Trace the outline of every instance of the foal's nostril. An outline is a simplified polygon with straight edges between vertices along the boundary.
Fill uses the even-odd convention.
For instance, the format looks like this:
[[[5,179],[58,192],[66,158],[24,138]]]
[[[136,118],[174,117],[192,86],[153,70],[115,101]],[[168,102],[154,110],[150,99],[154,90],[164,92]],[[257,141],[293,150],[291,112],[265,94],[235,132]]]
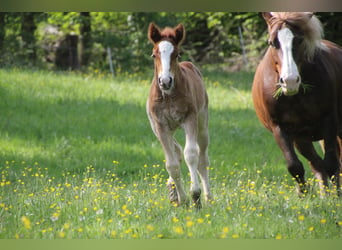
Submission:
[[[284,83],[284,81],[282,77],[280,79],[280,83]]]

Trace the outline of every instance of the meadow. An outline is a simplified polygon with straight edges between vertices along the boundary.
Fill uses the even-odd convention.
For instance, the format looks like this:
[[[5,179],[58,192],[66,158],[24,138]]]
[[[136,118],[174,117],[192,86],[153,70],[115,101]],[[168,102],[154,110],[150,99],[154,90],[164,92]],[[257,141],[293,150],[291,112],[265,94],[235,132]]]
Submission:
[[[319,198],[317,184],[306,163],[306,175],[313,188],[304,198],[298,197],[294,181],[287,172],[283,158],[271,134],[262,127],[254,113],[250,92],[253,72],[243,72],[229,73],[206,68],[202,70],[209,96],[210,132],[210,179],[214,200],[198,211],[193,206],[175,207],[168,202],[166,183],[168,176],[164,166],[164,156],[159,143],[152,132],[144,110],[153,73],[122,74],[113,78],[100,74],[63,73],[33,70],[0,69],[0,239],[254,239],[340,239],[342,235],[342,201],[333,194]],[[187,168],[183,162],[182,174],[185,185],[189,189],[189,178]],[[184,145],[183,133],[179,131],[175,136]]]

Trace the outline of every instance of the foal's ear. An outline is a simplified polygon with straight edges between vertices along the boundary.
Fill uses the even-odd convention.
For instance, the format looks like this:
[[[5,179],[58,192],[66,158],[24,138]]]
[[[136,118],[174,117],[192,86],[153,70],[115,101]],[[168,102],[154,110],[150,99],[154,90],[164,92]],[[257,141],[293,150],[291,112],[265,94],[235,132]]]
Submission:
[[[154,44],[160,41],[161,39],[161,33],[159,27],[153,23],[150,23],[148,30],[148,38],[150,41],[150,42]]]
[[[262,15],[264,19],[266,22],[267,23],[269,23],[269,21],[273,16],[272,12],[262,12]]]
[[[174,28],[175,32],[175,41],[176,45],[180,45],[184,40],[185,38],[185,29],[183,25],[184,24],[179,24]]]

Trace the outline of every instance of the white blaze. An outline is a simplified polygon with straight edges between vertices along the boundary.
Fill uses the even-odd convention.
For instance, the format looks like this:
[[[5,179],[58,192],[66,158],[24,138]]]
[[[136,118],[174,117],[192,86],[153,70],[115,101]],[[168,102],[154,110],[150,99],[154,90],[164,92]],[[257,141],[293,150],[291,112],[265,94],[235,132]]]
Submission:
[[[292,91],[293,90],[297,89],[298,91],[298,88],[300,81],[297,81],[301,78],[300,77],[297,66],[294,60],[292,52],[292,44],[294,36],[290,29],[286,28],[285,28],[278,31],[278,38],[283,55],[282,62],[282,66],[280,78],[283,79],[285,85],[283,86],[285,87]]]
[[[173,77],[172,73],[170,71],[171,55],[174,50],[174,48],[172,44],[170,42],[166,41],[163,41],[159,43],[159,49],[161,61],[161,66],[162,68],[160,73],[159,71],[159,77],[162,78],[168,78]]]

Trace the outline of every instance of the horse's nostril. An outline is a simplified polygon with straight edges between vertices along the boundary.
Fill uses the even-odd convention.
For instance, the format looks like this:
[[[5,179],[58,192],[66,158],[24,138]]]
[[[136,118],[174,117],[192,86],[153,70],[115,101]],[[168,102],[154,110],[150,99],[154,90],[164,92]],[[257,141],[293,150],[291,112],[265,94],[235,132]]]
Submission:
[[[300,77],[298,75],[297,77],[297,83],[301,82],[300,81]]]
[[[284,81],[282,77],[280,79],[280,83],[284,83]]]

